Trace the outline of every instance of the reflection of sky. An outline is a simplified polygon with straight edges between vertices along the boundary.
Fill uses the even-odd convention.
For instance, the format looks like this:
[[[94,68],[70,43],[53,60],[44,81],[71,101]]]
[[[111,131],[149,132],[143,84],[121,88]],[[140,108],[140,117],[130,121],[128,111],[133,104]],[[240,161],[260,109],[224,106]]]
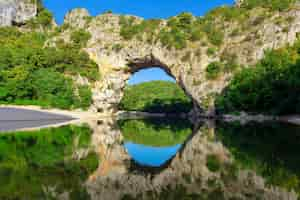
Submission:
[[[155,80],[159,80],[170,81],[174,82],[176,81],[163,70],[161,68],[153,67],[154,68],[150,68],[142,70],[141,70],[133,74],[130,78],[128,82],[129,85],[137,84],[139,83],[151,81]]]
[[[174,146],[166,147],[154,147],[137,144],[136,144],[129,142],[125,142],[124,146],[127,150],[128,153],[131,157],[134,160],[138,163],[142,165],[149,166],[158,167],[162,165],[172,158],[179,150],[180,149],[182,145],[180,144]]]

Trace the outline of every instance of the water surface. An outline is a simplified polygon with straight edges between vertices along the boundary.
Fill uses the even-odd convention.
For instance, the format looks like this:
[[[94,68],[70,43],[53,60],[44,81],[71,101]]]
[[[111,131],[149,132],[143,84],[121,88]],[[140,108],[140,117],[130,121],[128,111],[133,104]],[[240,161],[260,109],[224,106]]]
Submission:
[[[0,199],[104,199],[196,199],[218,200],[227,199],[297,199],[300,192],[300,159],[299,155],[300,137],[300,128],[296,126],[278,123],[250,124],[242,125],[235,123],[211,122],[211,121],[192,124],[188,121],[171,119],[124,120],[117,122],[113,119],[103,119],[101,123],[91,124],[93,128],[68,126],[54,129],[47,129],[37,133],[30,132],[0,135]]]

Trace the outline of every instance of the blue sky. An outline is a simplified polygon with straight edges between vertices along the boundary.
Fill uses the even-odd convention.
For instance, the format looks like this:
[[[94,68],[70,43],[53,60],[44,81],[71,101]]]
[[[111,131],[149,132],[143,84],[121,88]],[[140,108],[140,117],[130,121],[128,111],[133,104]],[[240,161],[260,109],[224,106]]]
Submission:
[[[63,21],[63,16],[71,9],[80,7],[87,8],[92,15],[100,14],[108,10],[112,10],[114,13],[123,14],[130,14],[139,16],[147,19],[152,18],[167,18],[178,14],[182,12],[190,12],[197,16],[203,15],[210,10],[215,7],[223,5],[232,5],[234,2],[234,0],[137,0],[70,0],[43,0],[45,6],[54,14],[56,20],[60,25]],[[133,80],[131,79],[129,83],[136,83],[147,80],[169,80],[168,76],[160,70],[154,69],[156,70],[142,71],[134,76]]]
[[[175,82],[175,80],[171,77],[163,70],[157,67],[155,68],[150,68],[142,70],[139,71],[133,74],[128,82],[128,84],[130,84],[131,85],[154,80],[162,80]]]

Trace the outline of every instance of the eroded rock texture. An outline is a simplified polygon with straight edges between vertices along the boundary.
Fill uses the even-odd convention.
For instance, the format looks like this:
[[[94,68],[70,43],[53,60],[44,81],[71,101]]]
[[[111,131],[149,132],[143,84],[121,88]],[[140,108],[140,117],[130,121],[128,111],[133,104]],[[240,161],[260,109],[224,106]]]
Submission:
[[[102,78],[93,89],[93,94],[94,104],[92,108],[95,111],[114,113],[123,95],[123,91],[127,81],[133,73],[141,69],[153,66],[159,66],[176,79],[177,82],[195,102],[195,105],[200,105],[201,110],[209,114],[214,114],[214,99],[217,94],[221,93],[231,79],[233,74],[229,71],[223,74],[218,78],[214,80],[209,80],[206,76],[206,70],[208,65],[213,62],[224,62],[221,60],[235,58],[236,62],[246,67],[250,64],[254,64],[264,56],[264,52],[268,49],[275,49],[294,43],[300,30],[300,9],[296,6],[286,11],[278,12],[274,12],[263,18],[262,17],[265,11],[258,8],[250,12],[249,17],[244,21],[239,24],[235,22],[224,22],[220,21],[220,25],[224,33],[224,41],[222,45],[215,49],[215,53],[211,55],[207,53],[212,46],[207,40],[202,41],[188,42],[187,47],[182,49],[168,48],[161,44],[161,42],[155,38],[151,41],[144,35],[127,40],[120,35],[121,26],[120,24],[121,16],[108,13],[100,15],[94,18],[90,17],[87,11],[83,9],[77,9],[69,13],[66,18],[66,22],[70,24],[76,24],[72,28],[80,27],[90,32],[92,36],[87,45],[84,49],[99,66]],[[167,20],[160,20],[158,31],[167,25]],[[125,18],[133,18],[137,24],[144,20],[134,16],[125,16]],[[60,36],[64,38],[68,38],[68,29]],[[284,23],[279,23],[279,18]],[[241,30],[238,35],[236,30]]]
[[[22,24],[28,20],[31,19],[37,15],[37,0],[0,0],[0,26],[10,26],[14,24]]]

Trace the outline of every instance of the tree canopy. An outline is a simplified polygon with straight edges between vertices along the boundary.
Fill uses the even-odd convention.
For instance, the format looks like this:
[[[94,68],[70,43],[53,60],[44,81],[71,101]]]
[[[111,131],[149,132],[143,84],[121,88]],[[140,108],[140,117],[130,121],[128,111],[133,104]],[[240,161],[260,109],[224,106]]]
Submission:
[[[175,83],[164,81],[150,81],[152,82],[147,82],[139,84],[125,87],[124,96],[119,106],[121,110],[139,111],[163,113],[178,113],[189,112],[192,108],[192,102],[190,98],[186,96],[183,90]]]
[[[14,28],[0,28],[0,43],[1,47],[0,56],[0,103],[28,104],[34,104],[62,108],[88,107],[91,102],[91,93],[88,86],[76,86],[71,78],[80,75],[87,78],[92,82],[98,79],[98,67],[89,57],[85,52],[81,51],[77,44],[65,44],[61,41],[58,47],[48,47],[44,45],[49,36],[47,33],[35,32],[21,32]],[[87,97],[80,97],[81,94],[87,95]]]

